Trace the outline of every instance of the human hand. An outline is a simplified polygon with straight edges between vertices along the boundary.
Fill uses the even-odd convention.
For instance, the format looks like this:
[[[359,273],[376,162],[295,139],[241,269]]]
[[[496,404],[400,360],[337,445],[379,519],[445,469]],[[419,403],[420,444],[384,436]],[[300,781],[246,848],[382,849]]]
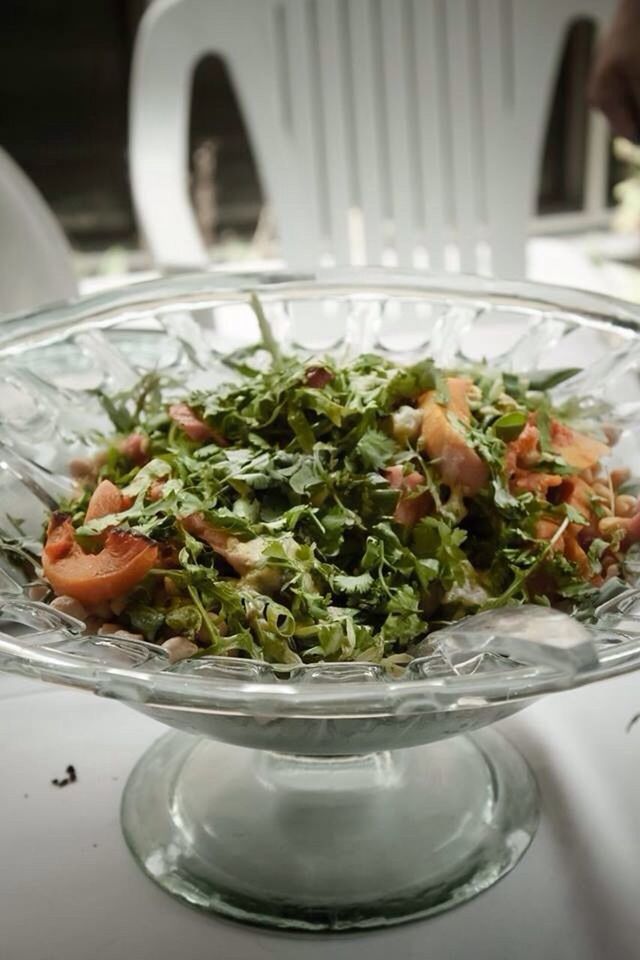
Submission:
[[[620,0],[614,18],[601,39],[590,78],[588,95],[591,105],[601,110],[607,118],[614,134],[636,142],[640,142],[640,0]]]

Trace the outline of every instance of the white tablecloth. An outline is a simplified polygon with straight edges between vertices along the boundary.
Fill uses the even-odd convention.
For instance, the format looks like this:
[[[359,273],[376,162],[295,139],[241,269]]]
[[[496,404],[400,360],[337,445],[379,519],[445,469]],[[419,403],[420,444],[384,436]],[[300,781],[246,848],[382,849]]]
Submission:
[[[173,900],[144,877],[125,848],[118,822],[120,792],[135,759],[164,728],[118,704],[84,694],[0,676],[0,959],[5,960],[234,960],[452,960],[632,960],[640,955],[640,723],[626,733],[627,722],[640,708],[640,678],[632,675],[543,700],[501,726],[531,762],[541,789],[543,814],[540,829],[526,857],[507,878],[472,902],[431,920],[368,934],[305,937],[248,928],[195,912]],[[61,790],[49,783],[73,762],[79,781]]]

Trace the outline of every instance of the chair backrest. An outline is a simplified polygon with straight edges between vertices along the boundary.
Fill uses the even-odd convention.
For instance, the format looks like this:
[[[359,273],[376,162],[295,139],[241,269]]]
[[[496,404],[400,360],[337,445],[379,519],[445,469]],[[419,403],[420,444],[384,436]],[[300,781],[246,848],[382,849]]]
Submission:
[[[43,199],[31,182],[4,150],[0,150],[0,314],[26,310],[75,295],[77,291],[76,282],[71,264],[71,254],[63,232]]]
[[[208,260],[188,199],[186,144],[191,75],[197,61],[208,52],[225,59],[242,107],[266,192],[275,214],[285,259],[291,267],[307,267],[328,262],[382,264],[522,276],[528,219],[533,209],[546,115],[566,27],[577,16],[607,17],[614,0],[287,0],[155,0],[144,14],[136,44],[131,92],[130,162],[135,205],[154,258],[161,265],[196,265]]]

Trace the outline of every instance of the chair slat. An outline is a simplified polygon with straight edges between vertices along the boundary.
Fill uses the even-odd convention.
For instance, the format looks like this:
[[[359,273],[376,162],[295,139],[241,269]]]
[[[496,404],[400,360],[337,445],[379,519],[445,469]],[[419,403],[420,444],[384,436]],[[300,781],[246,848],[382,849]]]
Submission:
[[[287,38],[289,43],[289,61],[291,73],[292,114],[298,152],[297,162],[302,181],[308,185],[304,197],[305,206],[300,211],[300,216],[310,218],[314,228],[310,232],[314,239],[314,250],[294,252],[298,264],[307,260],[316,263],[321,260],[327,249],[329,229],[327,219],[328,201],[326,187],[326,168],[324,150],[324,128],[319,122],[318,110],[319,94],[314,68],[317,63],[317,37],[314,33],[312,0],[287,0],[286,7]]]
[[[406,0],[397,0],[396,4],[382,4],[382,24],[384,61],[383,66],[385,78],[388,124],[392,212],[395,231],[395,246],[399,266],[412,267],[415,242],[414,211],[415,199],[412,178],[411,152],[413,143],[410,133],[410,126],[415,120],[408,117],[407,76],[406,66],[408,58],[407,44],[410,39],[407,35]]]
[[[349,211],[351,204],[349,178],[351,160],[349,153],[350,132],[348,125],[349,79],[345,68],[346,62],[343,47],[346,38],[340,28],[340,0],[316,0],[316,7],[322,107],[320,120],[324,128],[326,159],[327,196],[331,250],[337,264],[349,264],[351,260],[349,236]]]
[[[382,146],[383,128],[380,106],[379,86],[381,81],[380,67],[375,58],[373,11],[371,0],[351,0],[349,6],[352,46],[356,144],[358,168],[359,200],[364,224],[366,263],[381,264],[383,249],[383,176],[383,150]]]
[[[446,239],[446,220],[449,179],[446,175],[445,159],[447,128],[442,93],[442,73],[439,67],[439,59],[443,54],[438,45],[439,33],[436,22],[441,13],[439,0],[414,0],[414,33],[416,77],[418,95],[419,113],[415,120],[419,143],[424,202],[423,218],[424,222],[424,235],[429,258],[430,269],[435,272],[444,270],[444,251]]]
[[[145,11],[136,40],[132,72],[130,146],[131,179],[136,207],[156,262],[167,265],[205,263],[208,257],[189,202],[186,151],[191,73],[197,61],[209,52],[224,58],[237,91],[266,192],[272,202],[286,260],[293,267],[313,267],[331,255],[338,261],[385,262],[389,221],[395,230],[395,248],[400,264],[411,266],[421,243],[428,249],[430,269],[459,268],[471,272],[478,267],[479,240],[490,242],[493,274],[522,276],[527,225],[535,195],[546,116],[565,31],[573,18],[590,17],[601,23],[611,11],[613,0],[382,0],[154,0]],[[589,166],[587,204],[597,206],[605,172],[603,135],[598,160]],[[360,237],[356,251],[353,207],[361,208]],[[456,241],[459,263],[450,260],[451,239]]]
[[[513,217],[513,206],[509,199],[509,183],[504,175],[503,164],[515,138],[514,123],[515,92],[513,88],[513,45],[512,0],[486,0],[482,5],[479,26],[479,39],[483,51],[482,64],[482,114],[485,131],[489,132],[484,141],[485,158],[484,169],[486,188],[486,220],[487,238],[491,247],[492,272],[503,271],[516,254],[508,218]]]
[[[476,105],[476,99],[472,92],[472,75],[470,67],[471,38],[467,0],[460,0],[442,7],[445,13],[446,45],[448,56],[448,108],[450,112],[452,137],[453,203],[455,222],[455,233],[460,259],[460,269],[464,272],[476,272],[477,221],[476,212],[475,179],[477,175],[476,162],[476,146],[472,133],[471,114]]]

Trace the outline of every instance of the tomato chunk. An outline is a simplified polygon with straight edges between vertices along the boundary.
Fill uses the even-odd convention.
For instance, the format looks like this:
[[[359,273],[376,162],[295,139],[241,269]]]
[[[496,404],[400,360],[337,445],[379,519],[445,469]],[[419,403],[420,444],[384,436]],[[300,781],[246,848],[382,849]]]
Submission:
[[[86,523],[98,518],[112,514],[118,513],[128,508],[132,502],[131,498],[127,496],[115,485],[107,479],[103,479],[98,485],[91,496],[85,516]]]
[[[141,466],[147,462],[149,458],[148,454],[149,448],[149,438],[143,434],[134,432],[130,434],[121,441],[119,445],[120,452],[134,463]]]
[[[420,406],[423,412],[421,435],[423,448],[430,458],[434,460],[444,483],[453,488],[461,489],[464,494],[472,496],[488,483],[489,474],[487,466],[467,440],[462,429],[450,420],[449,414],[453,415],[463,426],[470,423],[471,418],[468,397],[471,381],[463,377],[446,379],[450,399],[445,407],[437,402],[435,391],[429,391],[420,398]]]
[[[401,491],[401,495],[395,507],[394,516],[395,521],[406,526],[412,526],[429,513],[433,506],[433,499],[427,491],[417,495],[412,495],[413,491],[424,483],[424,478],[418,471],[412,471],[405,476],[402,465],[394,465],[386,468],[383,472],[391,487]]]
[[[169,416],[192,440],[204,443],[212,441],[216,443],[220,446],[226,446],[226,440],[221,434],[198,417],[191,408],[185,403],[174,403],[169,408]]]
[[[109,531],[102,549],[96,554],[86,553],[75,538],[75,532],[70,519],[62,514],[54,514],[50,521],[42,557],[44,573],[56,594],[70,596],[87,605],[115,599],[127,593],[136,586],[157,563],[159,553],[157,544],[146,537],[116,528]]]
[[[608,445],[585,434],[579,432],[555,420],[551,424],[551,445],[554,452],[563,457],[567,464],[579,471],[595,466],[601,459],[611,453]]]

